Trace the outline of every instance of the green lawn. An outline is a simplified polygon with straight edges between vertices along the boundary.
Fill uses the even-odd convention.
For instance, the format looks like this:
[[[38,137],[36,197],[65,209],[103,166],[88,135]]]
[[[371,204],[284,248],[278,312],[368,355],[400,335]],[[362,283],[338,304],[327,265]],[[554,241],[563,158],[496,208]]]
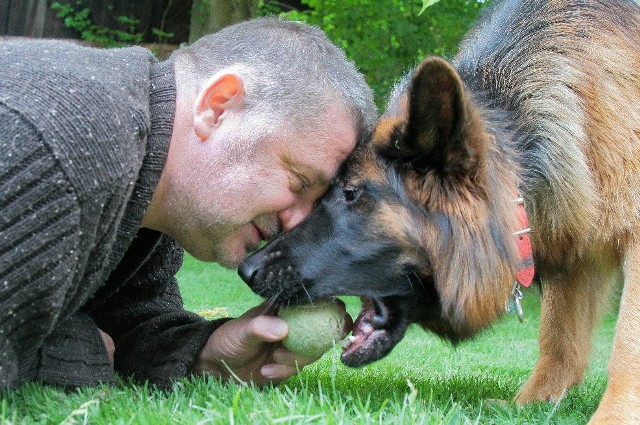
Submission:
[[[84,389],[69,394],[58,389],[32,384],[2,394],[0,424],[40,423],[153,424],[233,424],[302,424],[306,423],[331,424],[500,424],[585,423],[596,407],[606,383],[606,367],[615,319],[613,313],[606,317],[596,336],[591,365],[584,384],[569,391],[566,399],[557,406],[539,403],[521,408],[498,400],[510,400],[533,367],[537,356],[538,295],[534,289],[525,291],[525,322],[520,325],[515,316],[507,316],[479,337],[456,348],[416,328],[410,329],[406,337],[387,358],[361,369],[348,369],[339,362],[339,348],[330,351],[321,360],[304,369],[301,374],[278,386],[258,389],[250,385],[222,384],[212,378],[179,381],[170,393],[162,393],[151,387],[122,382],[115,386]],[[205,315],[238,315],[261,301],[250,292],[234,272],[188,258],[178,276],[187,308]],[[345,298],[350,313],[355,316],[359,308],[357,299]]]

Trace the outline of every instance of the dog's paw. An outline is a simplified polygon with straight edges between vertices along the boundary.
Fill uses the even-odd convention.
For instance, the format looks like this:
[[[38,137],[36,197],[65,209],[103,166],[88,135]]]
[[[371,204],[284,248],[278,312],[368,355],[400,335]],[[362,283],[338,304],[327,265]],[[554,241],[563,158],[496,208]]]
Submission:
[[[534,372],[519,391],[514,400],[516,403],[521,405],[539,401],[543,401],[553,403],[557,403],[564,399],[568,388],[576,384],[576,382],[571,382],[567,379],[563,379],[559,376],[555,376],[548,374],[542,374]]]
[[[638,404],[640,396],[634,379],[625,376],[620,379],[610,378],[609,384],[599,404],[598,408],[590,420],[589,425],[631,425],[640,424],[640,412],[638,409]]]

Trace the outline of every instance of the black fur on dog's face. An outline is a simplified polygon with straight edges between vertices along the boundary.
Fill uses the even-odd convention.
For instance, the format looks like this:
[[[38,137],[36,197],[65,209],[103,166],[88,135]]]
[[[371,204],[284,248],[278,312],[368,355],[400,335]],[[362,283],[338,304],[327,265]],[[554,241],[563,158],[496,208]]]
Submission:
[[[308,303],[327,297],[346,295],[361,296],[362,309],[352,328],[351,344],[342,353],[342,362],[350,366],[360,366],[384,357],[403,337],[408,325],[414,322],[454,342],[470,337],[494,320],[502,311],[510,290],[517,263],[512,231],[516,213],[504,210],[513,207],[512,169],[486,165],[495,137],[486,133],[465,97],[463,86],[454,69],[443,60],[431,59],[424,62],[415,72],[410,83],[379,121],[370,144],[358,147],[350,157],[335,182],[307,219],[290,231],[282,234],[242,263],[238,272],[255,293],[274,303],[282,305]]]

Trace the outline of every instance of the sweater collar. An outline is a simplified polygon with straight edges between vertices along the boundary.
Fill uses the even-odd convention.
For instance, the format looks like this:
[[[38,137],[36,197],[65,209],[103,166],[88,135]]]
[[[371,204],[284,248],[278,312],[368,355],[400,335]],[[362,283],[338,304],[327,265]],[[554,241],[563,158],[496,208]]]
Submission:
[[[169,61],[153,63],[151,69],[149,95],[149,108],[151,124],[147,142],[147,147],[133,195],[133,199],[140,199],[143,209],[136,225],[140,223],[157,185],[167,158],[173,126],[176,102],[176,89],[173,63]]]
[[[150,64],[149,87],[149,115],[150,125],[148,133],[141,135],[145,148],[141,166],[130,197],[118,229],[118,237],[110,259],[112,271],[117,266],[139,232],[139,226],[149,205],[166,161],[172,132],[176,100],[176,90],[173,66],[172,62],[158,62],[154,59]],[[159,238],[160,233],[148,231],[152,233],[155,241]],[[155,243],[151,243],[151,249]]]
[[[145,152],[135,185],[124,216],[120,231],[125,234],[135,235],[151,200],[167,158],[173,125],[176,101],[176,89],[173,63],[169,61],[152,62],[149,83],[149,101],[150,129],[146,139],[146,145]]]

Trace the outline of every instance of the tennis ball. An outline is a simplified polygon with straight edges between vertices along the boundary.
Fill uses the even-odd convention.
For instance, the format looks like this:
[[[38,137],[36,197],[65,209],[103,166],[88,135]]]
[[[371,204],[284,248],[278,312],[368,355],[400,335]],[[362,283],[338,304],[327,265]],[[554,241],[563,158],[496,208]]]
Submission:
[[[278,312],[278,316],[287,322],[289,330],[287,337],[283,341],[283,345],[293,353],[306,357],[318,357],[333,347],[334,343],[346,337],[344,310],[332,299],[318,301],[312,304],[284,307]]]

